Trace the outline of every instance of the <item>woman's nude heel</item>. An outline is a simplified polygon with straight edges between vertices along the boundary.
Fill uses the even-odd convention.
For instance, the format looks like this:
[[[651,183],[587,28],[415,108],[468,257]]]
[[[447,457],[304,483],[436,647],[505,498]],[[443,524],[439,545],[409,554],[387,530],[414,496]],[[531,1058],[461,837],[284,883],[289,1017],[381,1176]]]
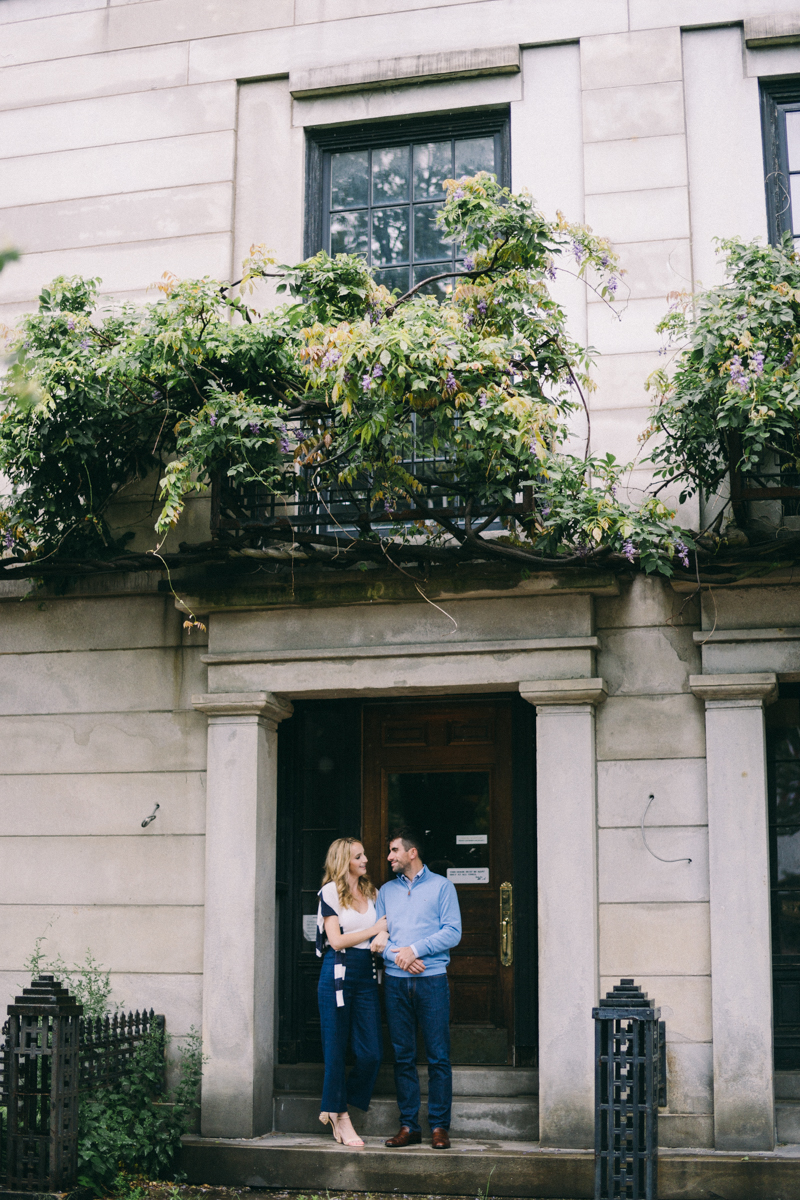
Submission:
[[[340,1144],[351,1147],[364,1147],[364,1142],[356,1135],[354,1139],[345,1140],[339,1128],[339,1123],[338,1114],[330,1113],[320,1115],[320,1120],[324,1123],[330,1122],[335,1140]]]

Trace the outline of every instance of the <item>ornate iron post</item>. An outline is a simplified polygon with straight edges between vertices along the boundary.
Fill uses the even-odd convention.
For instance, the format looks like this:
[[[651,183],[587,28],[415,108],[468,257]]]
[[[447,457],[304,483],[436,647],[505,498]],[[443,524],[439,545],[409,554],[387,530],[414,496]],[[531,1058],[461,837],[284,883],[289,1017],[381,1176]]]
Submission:
[[[8,1031],[5,1049],[4,1089],[8,1121],[5,1188],[11,1192],[63,1192],[76,1183],[79,1068],[79,1019],[83,1010],[67,990],[50,975],[40,975],[8,1009]]]
[[[595,1200],[657,1200],[658,1106],[667,1104],[664,1025],[659,1019],[660,1013],[633,979],[622,979],[592,1012],[595,1023],[595,1081],[596,1103],[595,1130]]]

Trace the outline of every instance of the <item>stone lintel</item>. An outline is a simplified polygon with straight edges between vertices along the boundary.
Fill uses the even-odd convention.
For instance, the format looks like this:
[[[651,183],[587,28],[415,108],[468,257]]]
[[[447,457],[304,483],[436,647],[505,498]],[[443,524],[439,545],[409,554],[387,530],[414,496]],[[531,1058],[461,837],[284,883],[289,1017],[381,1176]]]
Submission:
[[[777,698],[778,682],[777,675],[772,671],[747,674],[692,675],[688,678],[692,694],[705,701],[744,700],[770,702]]]
[[[486,75],[515,74],[520,71],[520,51],[518,45],[513,45],[399,57],[313,68],[300,71],[289,71],[290,93],[296,99],[311,99],[327,95]]]
[[[602,678],[582,678],[576,679],[540,680],[520,681],[519,692],[523,699],[536,706],[589,704],[596,705],[607,699],[607,684]]]
[[[232,652],[202,655],[201,660],[204,664],[216,666],[302,661],[354,659],[396,659],[406,657],[448,657],[456,655],[507,654],[531,651],[553,651],[579,649],[599,650],[602,646],[598,636],[583,636],[530,639],[512,639],[489,641],[411,644],[400,642],[376,646],[370,645]]]
[[[192,696],[192,706],[197,710],[205,713],[210,717],[225,717],[248,716],[262,717],[275,722],[279,722],[293,714],[293,707],[290,702],[267,691],[254,692],[203,694]]]
[[[744,24],[745,43],[748,48],[755,49],[791,44],[800,42],[800,11],[795,13],[763,16],[745,19]]]

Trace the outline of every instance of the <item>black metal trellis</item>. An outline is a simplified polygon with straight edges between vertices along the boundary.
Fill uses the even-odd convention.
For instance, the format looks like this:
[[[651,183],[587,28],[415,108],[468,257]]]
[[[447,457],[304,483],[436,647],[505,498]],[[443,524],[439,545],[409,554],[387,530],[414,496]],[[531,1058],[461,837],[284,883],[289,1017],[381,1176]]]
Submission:
[[[665,1028],[660,1013],[633,979],[622,979],[592,1012],[595,1023],[595,1200],[657,1200],[658,1108],[667,1104]]]
[[[0,1119],[0,1192],[49,1193],[62,1192],[74,1186],[77,1178],[78,1094],[122,1082],[138,1046],[150,1031],[165,1029],[164,1017],[152,1012],[120,1014],[98,1019],[82,1018],[83,1008],[52,975],[39,975],[9,1009],[0,1040],[0,1107],[6,1109],[5,1129]]]

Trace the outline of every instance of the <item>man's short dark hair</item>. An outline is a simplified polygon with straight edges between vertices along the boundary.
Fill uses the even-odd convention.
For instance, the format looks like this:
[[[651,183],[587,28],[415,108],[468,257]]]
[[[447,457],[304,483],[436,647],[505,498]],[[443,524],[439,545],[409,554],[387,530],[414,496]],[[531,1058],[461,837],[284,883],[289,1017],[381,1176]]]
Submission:
[[[424,855],[424,841],[417,831],[407,826],[401,826],[394,829],[390,834],[389,843],[400,838],[407,853],[412,847],[416,848],[421,859]]]

